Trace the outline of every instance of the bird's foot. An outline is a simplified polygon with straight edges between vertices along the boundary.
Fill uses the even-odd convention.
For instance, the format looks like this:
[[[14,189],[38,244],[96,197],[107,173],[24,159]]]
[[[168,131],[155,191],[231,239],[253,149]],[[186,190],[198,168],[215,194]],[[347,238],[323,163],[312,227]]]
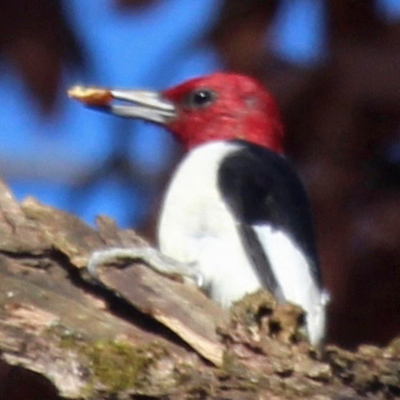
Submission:
[[[101,265],[115,263],[122,260],[139,260],[145,263],[155,271],[162,274],[170,277],[181,276],[185,282],[193,284],[199,288],[202,288],[204,284],[203,276],[198,272],[194,263],[182,263],[164,255],[156,249],[149,246],[142,246],[144,247],[126,248],[111,248],[103,250],[99,250],[92,253],[88,263],[87,269],[89,273],[94,279],[98,279],[97,269]]]

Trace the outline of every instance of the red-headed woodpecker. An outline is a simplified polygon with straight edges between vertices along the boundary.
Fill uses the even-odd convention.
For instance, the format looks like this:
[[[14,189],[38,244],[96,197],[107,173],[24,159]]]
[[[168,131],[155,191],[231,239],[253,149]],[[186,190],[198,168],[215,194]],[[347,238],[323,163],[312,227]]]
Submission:
[[[215,74],[191,80],[163,92],[74,88],[69,95],[87,104],[123,117],[139,118],[164,125],[187,149],[187,154],[177,168],[166,193],[159,220],[158,237],[161,254],[177,262],[175,270],[193,278],[210,296],[224,307],[228,307],[236,300],[262,287],[272,292],[280,302],[288,301],[299,305],[306,311],[306,324],[311,343],[318,344],[323,340],[325,332],[325,310],[327,296],[322,286],[308,200],[302,184],[287,160],[281,155],[282,149],[283,131],[277,107],[272,97],[260,83],[246,76],[222,73]],[[132,256],[126,248],[96,253],[91,262],[95,265],[105,257]],[[167,272],[169,267],[165,265],[157,269]],[[114,101],[122,101],[126,104],[115,104]]]

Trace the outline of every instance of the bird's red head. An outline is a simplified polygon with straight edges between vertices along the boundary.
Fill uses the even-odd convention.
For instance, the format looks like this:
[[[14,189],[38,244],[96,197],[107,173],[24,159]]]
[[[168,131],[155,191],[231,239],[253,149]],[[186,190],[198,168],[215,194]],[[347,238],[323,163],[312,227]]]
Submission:
[[[87,105],[103,111],[124,117],[142,119],[164,125],[188,149],[213,140],[221,140],[242,139],[268,148],[278,153],[282,152],[283,130],[277,105],[272,97],[262,84],[247,76],[228,73],[216,73],[204,77],[193,79],[160,93],[146,90],[126,90],[76,87],[69,90],[69,95]]]
[[[186,148],[190,149],[200,144],[214,140],[242,139],[266,147],[278,153],[282,152],[282,145],[284,133],[279,111],[274,99],[261,83],[247,76],[235,74],[221,73],[217,73],[207,76],[190,80],[163,92],[161,96],[175,105],[175,117],[166,122],[166,126]]]

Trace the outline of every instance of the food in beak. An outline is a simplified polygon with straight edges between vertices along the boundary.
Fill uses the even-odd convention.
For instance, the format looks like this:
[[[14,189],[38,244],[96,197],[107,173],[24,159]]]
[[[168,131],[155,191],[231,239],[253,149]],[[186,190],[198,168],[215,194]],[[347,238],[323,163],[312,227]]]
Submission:
[[[110,90],[100,88],[92,87],[75,86],[66,91],[69,97],[89,106],[107,106],[113,101],[113,97]]]

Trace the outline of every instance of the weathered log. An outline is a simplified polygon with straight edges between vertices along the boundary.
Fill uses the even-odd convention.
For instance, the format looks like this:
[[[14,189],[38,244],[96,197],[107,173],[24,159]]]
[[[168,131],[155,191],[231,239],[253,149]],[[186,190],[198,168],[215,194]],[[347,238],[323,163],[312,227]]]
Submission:
[[[321,352],[312,348],[303,337],[302,311],[293,305],[278,305],[266,291],[250,295],[233,307],[229,314],[221,309],[197,289],[154,272],[138,259],[123,266],[101,266],[98,270],[98,282],[88,278],[85,267],[91,253],[100,248],[143,245],[144,241],[131,230],[120,230],[107,218],[98,218],[98,231],[87,226],[76,217],[28,199],[19,204],[4,183],[0,183],[0,399],[123,399],[127,398],[200,399],[288,399],[384,398],[400,396],[400,344],[395,341],[385,349],[364,345],[355,354],[329,345]]]

